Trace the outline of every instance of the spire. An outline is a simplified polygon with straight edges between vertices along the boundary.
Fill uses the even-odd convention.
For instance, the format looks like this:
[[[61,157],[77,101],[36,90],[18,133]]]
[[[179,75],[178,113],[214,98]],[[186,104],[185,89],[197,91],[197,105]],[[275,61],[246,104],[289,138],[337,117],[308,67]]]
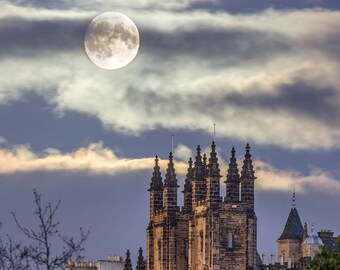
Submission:
[[[292,208],[295,208],[296,206],[296,200],[295,189],[295,185],[293,189],[292,204]]]
[[[229,166],[226,183],[237,182],[238,184],[239,180],[239,172],[238,170],[237,163],[235,155],[235,148],[233,147],[231,151],[231,156],[229,164]]]
[[[132,266],[130,256],[130,252],[131,251],[127,250],[126,255],[125,263],[124,265],[124,269],[122,270],[132,270]]]
[[[155,158],[155,163],[151,179],[150,187],[148,190],[150,193],[150,220],[152,220],[154,216],[157,212],[163,208],[163,184],[160,169],[158,162],[159,161],[157,155]]]
[[[204,200],[206,196],[206,186],[205,175],[206,169],[203,167],[205,166],[203,162],[202,163],[201,149],[199,145],[198,145],[196,150],[197,154],[196,154],[193,172],[194,172],[194,176],[192,182],[192,203],[195,204],[199,202]]]
[[[203,173],[204,179],[207,175],[207,157],[205,153],[204,152],[203,159]]]
[[[164,205],[165,209],[168,214],[175,215],[177,210],[177,191],[178,187],[176,175],[173,161],[173,157],[172,152],[170,152],[168,165],[165,177],[164,184],[163,189],[164,187]]]
[[[201,154],[201,150],[200,145],[198,145],[196,151],[197,153],[195,158],[194,169],[194,178],[197,179],[202,179],[204,178],[204,174]]]
[[[211,150],[208,167],[208,176],[213,177],[220,177],[220,172],[218,160],[216,152],[216,146],[214,141],[213,141],[211,146]]]
[[[141,247],[139,249],[139,254],[136,267],[136,270],[146,270],[146,266],[145,261],[143,255],[143,251]]]
[[[231,151],[231,155],[227,177],[225,182],[226,184],[226,193],[227,191],[226,201],[234,202],[238,202],[239,200],[239,182],[240,184],[238,167],[235,155],[235,148],[233,147]]]
[[[184,205],[182,209],[183,212],[186,213],[191,213],[192,209],[192,181],[194,174],[192,164],[193,164],[192,159],[190,156],[188,163],[188,168],[187,172],[184,186],[184,190],[182,192],[184,195]]]
[[[158,164],[159,161],[158,156],[155,156],[155,165],[153,171],[151,180],[150,187],[148,190],[148,191],[152,191],[157,190],[159,191],[163,189],[163,185],[162,180],[160,168]]]
[[[183,193],[186,192],[192,192],[192,185],[191,181],[194,175],[192,164],[193,164],[192,159],[190,156],[188,163],[188,168],[185,181]]]
[[[207,175],[207,198],[213,208],[215,208],[217,202],[220,202],[220,178],[221,178],[216,150],[215,142],[213,140],[211,147],[211,149],[209,161]]]
[[[254,183],[255,179],[256,179],[255,174],[253,167],[252,160],[250,152],[250,148],[249,143],[247,143],[246,148],[246,152],[244,156],[244,159],[241,174],[241,179],[240,177],[241,183],[241,201],[245,202],[247,205],[248,210],[252,211],[253,213],[254,209],[254,191],[255,187]]]
[[[177,182],[173,160],[173,156],[171,151],[169,155],[169,160],[167,169],[164,182],[164,187],[178,187]]]
[[[243,165],[241,174],[241,178],[244,179],[256,179],[256,177],[254,175],[255,172],[254,171],[251,156],[250,152],[250,148],[249,143],[247,143],[246,148],[246,153],[244,157]]]

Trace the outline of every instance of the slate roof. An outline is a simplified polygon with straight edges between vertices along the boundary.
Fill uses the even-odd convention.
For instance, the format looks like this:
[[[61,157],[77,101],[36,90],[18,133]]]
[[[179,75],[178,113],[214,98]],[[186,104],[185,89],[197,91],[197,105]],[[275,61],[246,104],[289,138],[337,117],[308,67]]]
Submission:
[[[298,213],[296,209],[296,208],[293,207],[290,212],[282,234],[278,240],[284,240],[291,239],[302,240],[304,231],[303,232],[303,227]]]

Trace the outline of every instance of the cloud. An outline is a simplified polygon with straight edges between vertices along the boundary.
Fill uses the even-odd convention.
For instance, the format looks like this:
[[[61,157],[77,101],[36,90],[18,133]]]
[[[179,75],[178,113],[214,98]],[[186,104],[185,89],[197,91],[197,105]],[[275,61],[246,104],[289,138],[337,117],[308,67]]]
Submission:
[[[63,153],[57,149],[51,148],[46,149],[40,153],[36,153],[31,150],[29,145],[18,145],[14,146],[10,149],[0,148],[0,162],[2,165],[0,169],[0,174],[6,174],[22,172],[41,171],[85,171],[93,173],[114,175],[119,172],[130,172],[134,171],[147,170],[151,171],[154,165],[154,157],[138,158],[123,158],[117,157],[113,150],[110,149],[103,146],[102,142],[89,144],[87,147],[77,149],[73,152]],[[178,173],[185,173],[185,168],[186,164],[179,162],[176,167]],[[168,161],[166,160],[160,160],[160,165],[165,169]]]
[[[192,150],[188,147],[182,144],[178,144],[180,145],[177,145],[174,151],[174,157],[179,160],[185,162],[187,162],[191,156],[192,158],[193,156]]]
[[[7,143],[7,142],[6,138],[5,138],[1,136],[0,137],[0,145],[3,144]]]
[[[104,11],[111,10],[115,9],[116,10],[128,7],[131,7],[135,9],[153,9],[176,10],[182,10],[187,8],[195,4],[201,4],[208,3],[212,4],[216,2],[216,0],[165,0],[161,1],[153,0],[141,0],[137,1],[129,0],[116,0],[112,3],[106,1],[96,0],[61,0],[57,1],[47,0],[15,0],[11,3],[14,3],[19,6],[40,8],[43,7],[47,9],[69,9],[75,7],[88,10],[95,10],[100,9]]]
[[[152,169],[154,165],[154,157],[134,158],[118,157],[112,149],[105,147],[102,142],[97,142],[71,152],[63,153],[57,149],[51,148],[46,149],[40,153],[36,153],[31,150],[29,145],[17,145],[10,148],[0,148],[0,174],[9,174],[30,172],[37,171],[83,171],[96,174],[103,174],[114,175],[118,173],[128,173],[142,171],[149,171],[151,176]],[[270,191],[289,191],[295,186],[297,191],[302,192],[316,191],[334,195],[340,194],[340,181],[332,177],[329,173],[318,168],[313,168],[308,175],[302,173],[294,170],[281,170],[268,163],[256,159],[254,163],[257,177],[256,186],[259,190]],[[176,149],[175,169],[179,178],[184,178],[187,171],[187,161],[181,161],[182,156],[192,155],[190,149],[184,145],[179,145]],[[221,173],[225,178],[228,164],[219,158]],[[165,159],[160,159],[160,166],[164,176],[168,161]],[[239,168],[241,168],[242,160],[238,160]],[[225,180],[222,178],[221,183]]]
[[[271,144],[290,149],[328,149],[340,146],[340,91],[338,80],[340,65],[334,56],[339,54],[337,45],[340,41],[339,24],[339,12],[319,9],[278,11],[270,9],[258,13],[233,15],[225,12],[210,13],[204,10],[185,10],[177,13],[171,9],[155,8],[151,11],[143,8],[138,10],[126,3],[125,9],[139,27],[141,39],[140,51],[135,60],[127,67],[111,72],[98,69],[86,57],[83,47],[83,34],[89,21],[97,13],[80,5],[70,11],[44,8],[17,6],[4,1],[0,14],[1,69],[0,78],[0,105],[21,99],[28,92],[34,92],[43,97],[56,113],[61,115],[73,110],[99,119],[105,128],[130,135],[137,135],[156,128],[207,132],[215,122],[218,128],[217,137],[238,139],[244,141],[249,140],[266,145]],[[17,16],[12,15],[11,10],[17,12]],[[15,73],[15,80],[10,79]]]
[[[316,192],[321,192],[332,195],[337,195],[340,191],[340,181],[331,176],[329,173],[318,168],[313,168],[308,175],[306,175],[298,171],[294,170],[281,170],[274,167],[270,164],[262,161],[256,161],[255,164],[257,180],[256,181],[256,186],[261,190],[267,190],[288,191],[295,187],[297,191],[303,193],[311,191]]]

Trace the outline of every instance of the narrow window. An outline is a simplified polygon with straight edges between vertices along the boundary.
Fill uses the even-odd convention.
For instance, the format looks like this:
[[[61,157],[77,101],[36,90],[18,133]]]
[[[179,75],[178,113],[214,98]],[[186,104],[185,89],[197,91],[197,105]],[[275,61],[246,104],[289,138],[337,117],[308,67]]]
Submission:
[[[204,232],[200,231],[200,240],[201,252],[203,252],[203,233]]]
[[[233,237],[232,232],[228,232],[228,248],[233,248]]]
[[[157,245],[158,243],[158,261],[161,262],[161,240],[158,240]]]
[[[185,257],[188,258],[189,247],[189,243],[188,240],[185,240]]]
[[[242,199],[242,185],[243,184],[239,183],[239,201],[243,200]]]

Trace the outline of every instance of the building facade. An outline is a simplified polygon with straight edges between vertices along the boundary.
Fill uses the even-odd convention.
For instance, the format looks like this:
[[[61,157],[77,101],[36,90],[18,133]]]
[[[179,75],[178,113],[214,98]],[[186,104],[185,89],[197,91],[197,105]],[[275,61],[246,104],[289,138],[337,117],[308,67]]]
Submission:
[[[164,181],[161,174],[157,156],[156,157],[149,190],[150,196],[150,220],[147,230],[147,270],[219,270],[256,269],[257,261],[257,220],[254,210],[254,182],[256,178],[254,172],[249,144],[247,144],[242,169],[239,171],[234,148],[232,149],[228,172],[225,180],[226,194],[223,198],[220,191],[220,184],[221,178],[215,143],[213,141],[209,156],[202,155],[200,146],[197,147],[195,160],[189,159],[188,168],[183,191],[184,205],[180,208],[177,202],[178,185],[172,153],[170,153]]]
[[[310,235],[309,236],[306,222],[303,227],[295,202],[295,191],[293,194],[292,207],[290,211],[282,233],[277,241],[278,247],[278,256],[276,261],[274,253],[270,255],[270,262],[265,254],[262,255],[262,261],[260,267],[261,270],[290,270],[288,269],[305,270],[309,269],[307,264],[314,259],[321,251],[323,246],[331,250],[336,250],[336,237],[334,237],[334,232],[330,230],[322,230],[315,235],[313,224],[312,226]]]

